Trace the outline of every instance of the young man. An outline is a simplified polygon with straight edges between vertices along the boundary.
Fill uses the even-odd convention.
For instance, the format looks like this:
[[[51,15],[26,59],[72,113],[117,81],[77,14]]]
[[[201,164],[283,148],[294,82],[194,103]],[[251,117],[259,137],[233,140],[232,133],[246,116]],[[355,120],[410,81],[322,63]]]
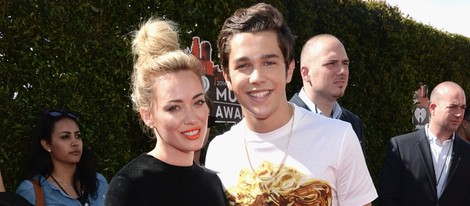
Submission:
[[[249,8],[236,11],[234,15],[226,20],[218,38],[219,55],[228,87],[234,92],[242,108],[244,119],[229,131],[213,140],[210,145],[205,165],[218,173],[227,191],[229,202],[233,205],[367,205],[376,198],[377,194],[369,173],[357,138],[350,124],[320,116],[288,103],[285,90],[286,84],[290,82],[294,68],[294,55],[293,51],[294,37],[279,11],[270,5],[260,3]]]
[[[305,44],[301,52],[301,66],[300,70],[304,87],[290,99],[290,101],[303,108],[324,116],[349,122],[352,126],[361,144],[362,149],[365,153],[363,126],[361,119],[356,115],[338,104],[337,99],[343,96],[348,85],[349,71],[349,59],[347,55],[346,50],[341,42],[335,36],[328,34],[320,34],[309,39]]]
[[[391,205],[411,206],[418,205],[440,205],[445,206],[470,205],[470,161],[470,144],[457,136],[455,132],[462,121],[466,105],[465,94],[462,88],[456,83],[447,81],[437,85],[431,93],[429,109],[431,114],[430,121],[424,128],[417,131],[395,137],[390,140],[390,147],[381,173],[380,184],[380,205],[386,206]]]

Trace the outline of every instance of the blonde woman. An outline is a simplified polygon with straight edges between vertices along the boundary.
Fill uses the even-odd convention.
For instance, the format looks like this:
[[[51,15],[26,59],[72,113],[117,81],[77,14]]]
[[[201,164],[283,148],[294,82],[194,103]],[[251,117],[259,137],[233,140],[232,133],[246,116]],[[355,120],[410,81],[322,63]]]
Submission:
[[[202,66],[197,58],[182,51],[179,46],[175,24],[169,21],[150,19],[136,33],[133,41],[134,65],[134,70],[132,78],[132,93],[134,109],[140,116],[142,121],[151,132],[156,141],[156,145],[153,150],[137,157],[121,169],[113,178],[106,196],[105,205],[113,206],[128,205],[197,205],[214,206],[226,204],[224,192],[220,179],[215,173],[195,164],[193,160],[195,151],[200,150],[203,145],[206,133],[209,110],[204,97],[204,92],[201,78],[202,72]]]

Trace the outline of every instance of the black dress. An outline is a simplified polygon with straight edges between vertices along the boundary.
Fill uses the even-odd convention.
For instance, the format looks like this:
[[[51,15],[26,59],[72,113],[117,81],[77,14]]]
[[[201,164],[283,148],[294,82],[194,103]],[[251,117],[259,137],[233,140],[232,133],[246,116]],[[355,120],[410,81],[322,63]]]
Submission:
[[[183,167],[170,165],[146,154],[142,154],[123,167],[111,180],[105,199],[105,205],[110,206],[133,205],[137,206],[174,205],[188,206],[192,205],[197,206],[218,206],[227,205],[224,189],[220,180],[216,173],[203,167],[193,164],[193,166]]]

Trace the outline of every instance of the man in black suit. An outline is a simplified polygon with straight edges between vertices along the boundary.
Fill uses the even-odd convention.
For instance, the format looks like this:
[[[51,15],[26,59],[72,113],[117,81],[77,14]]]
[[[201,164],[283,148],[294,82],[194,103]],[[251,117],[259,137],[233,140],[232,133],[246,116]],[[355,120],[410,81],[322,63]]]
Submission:
[[[417,205],[466,206],[470,205],[470,144],[458,137],[455,132],[462,121],[466,104],[465,94],[462,88],[456,83],[447,81],[437,85],[431,94],[429,109],[431,115],[429,124],[420,130],[395,137],[390,140],[390,146],[381,173],[379,189],[379,197],[381,205]]]
[[[335,36],[328,34],[321,34],[313,37],[306,42],[301,52],[301,66],[300,70],[303,82],[303,88],[290,99],[291,102],[310,111],[329,117],[349,122],[352,126],[360,142],[363,152],[365,152],[365,145],[363,131],[363,124],[359,117],[348,110],[342,107],[338,104],[337,99],[343,96],[348,83],[349,73],[349,60],[345,49],[343,45]]]

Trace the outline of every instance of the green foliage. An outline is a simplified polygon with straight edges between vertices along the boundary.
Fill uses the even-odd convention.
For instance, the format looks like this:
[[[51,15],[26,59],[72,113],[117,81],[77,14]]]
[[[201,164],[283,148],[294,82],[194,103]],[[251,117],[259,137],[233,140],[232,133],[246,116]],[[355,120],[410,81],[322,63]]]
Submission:
[[[12,192],[19,183],[36,121],[45,108],[66,108],[79,112],[87,146],[96,154],[100,165],[100,170],[109,180],[123,165],[136,156],[153,148],[154,142],[145,135],[140,128],[138,116],[132,111],[129,90],[129,79],[132,68],[132,56],[130,52],[130,36],[140,23],[152,16],[174,20],[180,25],[182,45],[189,48],[193,35],[211,42],[214,50],[213,57],[217,61],[216,41],[219,30],[225,19],[238,8],[250,6],[258,1],[244,1],[186,0],[182,1],[120,0],[81,1],[7,0],[0,3],[1,16],[0,35],[0,93],[1,103],[0,114],[2,118],[0,128],[0,162],[7,189]],[[315,34],[326,33],[334,34],[343,41],[351,60],[350,85],[340,103],[361,117],[364,123],[367,142],[367,163],[376,183],[389,138],[412,130],[411,115],[413,93],[422,82],[432,89],[439,81],[450,80],[459,83],[466,91],[470,91],[470,57],[470,39],[462,36],[443,32],[402,17],[399,10],[379,2],[332,0],[283,0],[267,1],[281,10],[297,38],[295,47],[297,64],[303,43]],[[302,82],[297,68],[293,81],[287,88],[288,98],[301,88]],[[219,134],[228,129],[230,125],[219,125],[210,133]]]

